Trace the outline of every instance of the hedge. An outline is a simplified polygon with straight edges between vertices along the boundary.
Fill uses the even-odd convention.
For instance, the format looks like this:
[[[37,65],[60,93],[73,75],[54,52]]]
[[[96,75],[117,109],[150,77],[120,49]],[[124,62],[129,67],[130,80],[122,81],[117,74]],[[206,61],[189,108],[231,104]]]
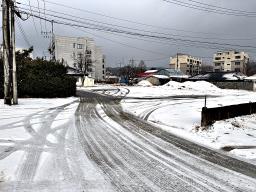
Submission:
[[[59,63],[51,62],[39,59],[35,60],[27,59],[28,58],[20,60],[22,61],[17,62],[18,88],[18,93],[19,97],[44,98],[67,97],[71,96],[75,96],[76,92],[76,79],[65,74],[68,72],[66,67]],[[0,73],[1,77],[0,82],[0,97],[3,98],[3,65],[0,61]]]

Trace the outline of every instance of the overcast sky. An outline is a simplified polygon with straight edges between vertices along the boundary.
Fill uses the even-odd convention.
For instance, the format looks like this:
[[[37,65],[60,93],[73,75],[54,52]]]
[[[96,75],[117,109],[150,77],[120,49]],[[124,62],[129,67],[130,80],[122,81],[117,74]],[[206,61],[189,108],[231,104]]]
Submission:
[[[84,18],[85,19],[90,19],[140,30],[144,30],[173,35],[181,35],[183,39],[191,39],[191,36],[200,37],[196,40],[209,41],[242,45],[256,45],[256,18],[240,17],[215,14],[183,7],[165,2],[161,0],[71,0],[50,0],[45,2],[46,9],[58,11]],[[206,48],[200,48],[193,46],[183,45],[180,43],[168,41],[168,42],[147,39],[141,40],[136,37],[124,37],[123,35],[113,34],[91,30],[87,30],[81,31],[75,28],[55,24],[54,27],[55,34],[69,36],[85,36],[92,37],[98,46],[101,46],[107,59],[107,66],[118,66],[123,59],[127,65],[129,59],[134,59],[138,62],[144,59],[147,66],[164,67],[168,67],[169,57],[174,56],[177,52],[186,53],[196,56],[203,57],[204,62],[211,63],[211,58],[217,50]],[[42,29],[45,32],[45,24],[43,20],[41,29],[40,20],[35,18],[36,30],[31,17],[26,21],[21,21],[21,23],[30,43],[34,46],[35,50],[34,55],[41,56],[47,53],[47,47],[49,44],[49,39],[45,39],[40,33]],[[202,2],[228,8],[250,11],[256,11],[256,0],[197,0]],[[49,2],[59,3],[77,8],[102,14],[109,16],[160,27],[150,27],[120,20],[113,19],[86,12],[62,7],[57,5],[50,4]],[[29,47],[24,40],[18,28],[17,31],[17,47]],[[256,55],[256,50],[252,50],[250,55],[253,59]],[[31,4],[37,7],[37,0],[30,0]],[[42,9],[44,8],[43,0],[38,0]],[[17,0],[27,5],[29,0]],[[50,30],[50,24],[47,23],[47,29]],[[242,50],[238,46],[233,49]],[[220,40],[220,38],[232,40]]]

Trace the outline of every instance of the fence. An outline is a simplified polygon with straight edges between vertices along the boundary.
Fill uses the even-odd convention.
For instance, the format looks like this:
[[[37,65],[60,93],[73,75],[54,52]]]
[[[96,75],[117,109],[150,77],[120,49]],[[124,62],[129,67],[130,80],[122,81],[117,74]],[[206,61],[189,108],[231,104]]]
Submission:
[[[202,108],[201,121],[201,126],[207,126],[212,124],[216,121],[221,120],[232,118],[244,115],[249,115],[255,113],[256,113],[256,103],[247,103],[243,104],[239,104],[237,105],[226,106],[214,108],[210,108],[204,107]]]

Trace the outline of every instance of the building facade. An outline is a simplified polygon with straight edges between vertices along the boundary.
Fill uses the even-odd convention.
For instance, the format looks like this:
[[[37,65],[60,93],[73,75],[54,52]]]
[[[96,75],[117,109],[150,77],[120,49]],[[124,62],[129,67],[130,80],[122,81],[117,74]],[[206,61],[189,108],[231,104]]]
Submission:
[[[170,68],[173,69],[180,71],[187,75],[193,76],[197,75],[201,73],[202,65],[202,60],[201,58],[197,58],[186,54],[178,54],[175,56],[170,58]]]
[[[55,46],[55,50],[54,54],[56,60],[61,61],[66,65],[73,68],[84,71],[88,76],[95,79],[95,80],[102,81],[105,79],[105,57],[102,53],[102,51],[100,47],[96,46],[96,45],[93,39],[86,37],[73,37],[55,36],[54,40]]]
[[[214,71],[217,72],[221,72],[225,71],[226,72],[230,71],[241,72],[245,74],[246,74],[246,68],[247,64],[249,61],[249,56],[248,54],[244,52],[240,52],[232,50],[233,51],[218,52],[215,54],[214,55],[213,61],[214,65]]]

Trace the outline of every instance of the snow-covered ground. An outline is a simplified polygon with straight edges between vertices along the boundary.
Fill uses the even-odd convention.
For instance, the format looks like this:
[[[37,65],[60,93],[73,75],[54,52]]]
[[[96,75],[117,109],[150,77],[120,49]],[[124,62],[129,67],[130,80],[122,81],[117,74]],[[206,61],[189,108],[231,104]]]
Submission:
[[[43,151],[47,151],[50,146],[57,143],[56,135],[62,130],[59,128],[67,124],[72,118],[78,105],[77,98],[71,97],[73,98],[57,99],[19,99],[19,105],[9,106],[3,104],[3,100],[0,100],[0,108],[1,112],[0,121],[0,181],[12,181],[17,180],[19,165],[27,158],[28,150],[33,144],[35,149],[45,135],[46,140],[42,147],[44,147]],[[47,159],[47,152],[43,152],[39,157],[39,165]],[[48,118],[53,121],[49,123]],[[41,134],[43,135],[36,135]]]
[[[151,123],[165,130],[200,144],[216,149],[225,149],[230,155],[234,155],[240,158],[246,159],[251,162],[256,164],[256,115],[252,115],[234,118],[217,122],[206,128],[200,126],[201,118],[201,111],[204,106],[205,100],[204,98],[207,94],[207,108],[216,107],[241,103],[256,102],[256,94],[252,92],[240,90],[228,90],[220,89],[213,85],[207,82],[190,82],[180,83],[172,81],[163,86],[149,86],[145,83],[141,84],[146,86],[122,87],[116,87],[119,88],[106,92],[102,91],[103,87],[99,91],[99,93],[117,96],[127,94],[121,103],[124,110],[146,120]],[[97,91],[96,87],[93,91]]]

